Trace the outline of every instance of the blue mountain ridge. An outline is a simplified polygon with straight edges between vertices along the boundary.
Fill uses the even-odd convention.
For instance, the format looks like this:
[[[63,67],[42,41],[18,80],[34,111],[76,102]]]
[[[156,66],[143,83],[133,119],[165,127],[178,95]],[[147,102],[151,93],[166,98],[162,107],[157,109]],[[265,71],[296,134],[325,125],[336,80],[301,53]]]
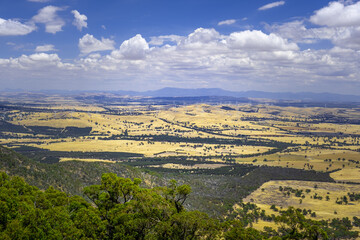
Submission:
[[[114,91],[114,93],[121,95],[137,96],[152,97],[190,97],[213,96],[223,96],[241,98],[261,98],[279,100],[296,100],[307,101],[330,102],[360,102],[360,96],[354,95],[349,95],[332,93],[328,93],[296,92],[298,93],[290,92],[275,92],[253,91],[230,91],[219,88],[199,88],[195,89],[175,88],[162,88],[162,89],[150,91],[141,92],[131,91]]]

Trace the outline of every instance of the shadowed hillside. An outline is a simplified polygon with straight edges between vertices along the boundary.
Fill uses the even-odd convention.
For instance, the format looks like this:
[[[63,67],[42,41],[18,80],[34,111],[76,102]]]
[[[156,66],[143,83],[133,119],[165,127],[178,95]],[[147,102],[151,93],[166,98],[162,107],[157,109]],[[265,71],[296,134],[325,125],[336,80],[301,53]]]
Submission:
[[[99,183],[102,174],[110,172],[115,173],[119,176],[131,178],[139,178],[143,180],[143,186],[148,187],[159,186],[163,186],[173,178],[182,184],[189,184],[194,190],[194,194],[191,195],[185,205],[186,208],[200,210],[208,213],[213,216],[224,215],[233,205],[257,189],[264,183],[270,180],[299,180],[329,182],[334,182],[328,173],[322,173],[314,171],[307,171],[296,169],[273,167],[254,167],[250,168],[245,165],[237,164],[206,171],[202,173],[188,171],[178,170],[167,170],[144,165],[148,160],[144,162],[140,161],[133,163],[103,163],[99,162],[95,163],[76,161],[62,162],[54,164],[48,164],[40,163],[25,157],[7,148],[0,146],[0,170],[5,172],[10,175],[16,175],[24,177],[27,182],[42,189],[52,186],[71,194],[82,194],[83,187]],[[133,166],[128,166],[124,164],[130,164]],[[233,171],[235,174],[228,174]]]
[[[152,178],[152,176],[139,171],[133,168],[124,165],[113,163],[109,164],[105,163],[91,163],[75,161],[65,162],[57,164],[43,164],[27,158],[10,149],[0,146],[0,170],[5,172],[10,175],[15,175],[22,176],[28,183],[36,186],[41,189],[45,189],[51,186],[72,194],[81,194],[83,186],[86,186],[99,183],[102,173],[112,172],[120,176],[128,177],[132,178],[137,177],[143,179]],[[150,183],[153,181],[144,181]]]

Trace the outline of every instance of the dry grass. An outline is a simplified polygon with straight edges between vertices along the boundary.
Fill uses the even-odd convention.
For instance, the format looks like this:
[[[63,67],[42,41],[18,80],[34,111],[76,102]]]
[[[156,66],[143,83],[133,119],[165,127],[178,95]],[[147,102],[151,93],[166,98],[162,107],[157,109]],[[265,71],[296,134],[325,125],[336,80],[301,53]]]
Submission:
[[[207,156],[212,155],[212,156],[224,154],[249,154],[267,151],[270,148],[264,147],[242,146],[234,146],[233,148],[228,146],[220,149],[215,149],[216,144],[201,144],[201,147],[197,146],[200,144],[182,143],[156,142],[125,140],[101,140],[83,139],[75,141],[71,141],[68,139],[64,142],[56,142],[50,143],[48,142],[40,144],[27,144],[30,146],[38,147],[54,151],[73,151],[96,152],[129,152],[143,154],[150,157],[155,157],[176,155],[199,156]]]
[[[121,113],[141,113],[141,115],[112,115],[105,112],[103,107],[88,105],[66,98],[53,97],[46,100],[50,103],[49,112],[30,112],[11,111],[12,123],[27,126],[45,126],[63,128],[70,126],[79,127],[92,127],[91,136],[86,136],[73,139],[63,139],[65,143],[60,143],[46,139],[34,139],[25,134],[18,134],[19,138],[7,139],[0,139],[1,144],[9,144],[28,145],[28,142],[35,142],[31,146],[60,151],[108,151],[141,153],[147,156],[159,157],[164,156],[201,156],[242,155],[266,152],[270,148],[250,146],[234,146],[224,145],[214,150],[215,145],[203,143],[201,147],[194,148],[194,144],[159,142],[152,143],[129,141],[98,141],[96,136],[108,137],[121,134],[127,131],[130,136],[153,135],[168,135],[181,137],[222,138],[233,138],[238,135],[245,135],[262,139],[269,139],[282,142],[302,144],[300,151],[287,153],[268,155],[263,157],[247,158],[238,158],[237,161],[247,163],[257,159],[256,165],[263,165],[289,167],[303,169],[308,169],[307,164],[311,165],[314,170],[323,171],[329,171],[340,168],[355,168],[354,164],[348,162],[349,159],[360,160],[360,154],[356,151],[360,146],[357,139],[348,137],[344,138],[306,137],[296,134],[300,132],[353,133],[360,133],[359,125],[321,123],[313,124],[304,122],[311,116],[322,114],[331,114],[356,119],[360,117],[360,112],[352,109],[302,108],[260,105],[256,106],[247,104],[229,105],[234,111],[223,110],[221,105],[216,106],[201,104],[170,108],[166,106],[155,106],[150,108],[134,104],[127,106],[109,106],[113,111]],[[320,149],[305,147],[305,143],[312,144],[322,144],[330,140],[350,144],[346,146],[332,146],[333,149]],[[334,161],[339,158],[346,158],[345,162]],[[333,160],[332,164],[323,161],[328,158]],[[214,133],[199,130],[195,129],[203,128]],[[262,120],[250,120],[255,117]],[[11,137],[17,137],[11,133],[8,133]],[[81,110],[90,112],[76,112]],[[51,105],[57,101],[60,103]],[[269,161],[263,161],[265,157]]]
[[[60,162],[75,161],[91,162],[102,162],[111,163],[115,163],[115,161],[100,159],[92,159],[76,158],[60,158]]]
[[[333,183],[298,181],[270,181],[265,183],[257,190],[244,199],[245,202],[252,202],[264,207],[266,204],[268,207],[267,211],[273,213],[268,206],[275,205],[284,208],[292,206],[296,208],[306,209],[310,209],[316,213],[318,219],[326,219],[347,217],[360,216],[360,201],[352,202],[348,205],[340,205],[335,203],[336,199],[347,195],[348,192],[360,193],[360,185],[356,185]],[[283,192],[279,191],[279,186],[288,187],[295,189],[303,190],[305,197],[304,199],[297,197],[293,194],[289,196],[284,196]],[[311,198],[316,194],[323,197],[322,200]],[[305,193],[305,189],[311,189],[310,193]],[[329,196],[330,200],[326,201],[326,196]],[[300,203],[300,199],[302,199],[302,203]]]
[[[156,167],[172,169],[189,169],[214,169],[222,167],[227,166],[226,164],[204,164],[186,165],[180,164],[166,163],[168,164],[156,165],[152,165],[152,167]]]
[[[351,169],[343,169],[339,171],[331,173],[330,175],[334,180],[338,181],[351,182],[355,182],[360,183],[360,169],[358,168],[355,168]]]

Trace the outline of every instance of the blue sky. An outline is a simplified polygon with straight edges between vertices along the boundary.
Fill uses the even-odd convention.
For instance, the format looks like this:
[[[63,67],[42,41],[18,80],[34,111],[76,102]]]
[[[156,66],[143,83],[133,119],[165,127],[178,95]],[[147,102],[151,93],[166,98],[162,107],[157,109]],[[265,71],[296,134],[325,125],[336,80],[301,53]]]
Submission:
[[[240,90],[336,92],[360,95],[360,2],[348,0],[338,1],[310,0],[258,1],[212,0],[181,1],[115,0],[98,1],[92,0],[1,0],[0,8],[0,89],[19,88],[26,90],[57,89],[80,90],[136,90],[140,91],[171,87],[197,88],[202,87],[218,87],[230,90]]]

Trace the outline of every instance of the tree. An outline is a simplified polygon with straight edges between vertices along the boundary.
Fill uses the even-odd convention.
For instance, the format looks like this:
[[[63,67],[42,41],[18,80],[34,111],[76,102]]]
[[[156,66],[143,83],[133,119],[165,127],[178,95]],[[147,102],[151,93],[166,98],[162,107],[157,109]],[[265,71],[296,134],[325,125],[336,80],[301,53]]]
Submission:
[[[188,185],[182,185],[178,186],[176,180],[171,180],[169,185],[168,187],[163,189],[163,191],[165,198],[174,204],[178,213],[182,211],[184,207],[183,206],[183,205],[186,200],[188,196],[191,192],[191,187]]]
[[[232,220],[234,221],[229,221],[224,223],[224,236],[225,240],[256,240],[263,239],[266,237],[260,233],[262,232],[252,228],[244,228],[243,224],[238,220]]]
[[[280,216],[275,219],[275,222],[279,223],[280,227],[278,230],[280,236],[284,239],[329,239],[325,231],[324,231],[320,222],[310,220],[306,219],[302,213],[298,210],[290,206],[286,211],[282,211]]]
[[[114,174],[104,174],[100,185],[95,185],[84,188],[84,193],[94,204],[89,204],[84,198],[77,196],[72,196],[50,187],[45,191],[41,191],[35,187],[29,185],[22,179],[18,177],[10,177],[0,172],[0,239],[122,239],[126,240],[143,239],[172,239],[176,240],[185,239],[223,239],[227,240],[242,239],[323,239],[356,238],[359,232],[351,231],[352,225],[348,218],[334,219],[330,222],[306,219],[300,211],[293,208],[279,212],[279,217],[271,216],[281,226],[277,231],[268,227],[263,232],[247,227],[260,218],[266,219],[266,215],[255,204],[247,203],[241,203],[239,208],[229,215],[229,220],[219,220],[211,218],[206,214],[198,211],[187,211],[184,207],[184,203],[191,191],[190,185],[178,185],[176,181],[171,181],[168,187],[148,189],[140,187],[141,180],[137,179],[133,180],[119,177]],[[359,219],[354,217],[354,225],[359,223]]]

